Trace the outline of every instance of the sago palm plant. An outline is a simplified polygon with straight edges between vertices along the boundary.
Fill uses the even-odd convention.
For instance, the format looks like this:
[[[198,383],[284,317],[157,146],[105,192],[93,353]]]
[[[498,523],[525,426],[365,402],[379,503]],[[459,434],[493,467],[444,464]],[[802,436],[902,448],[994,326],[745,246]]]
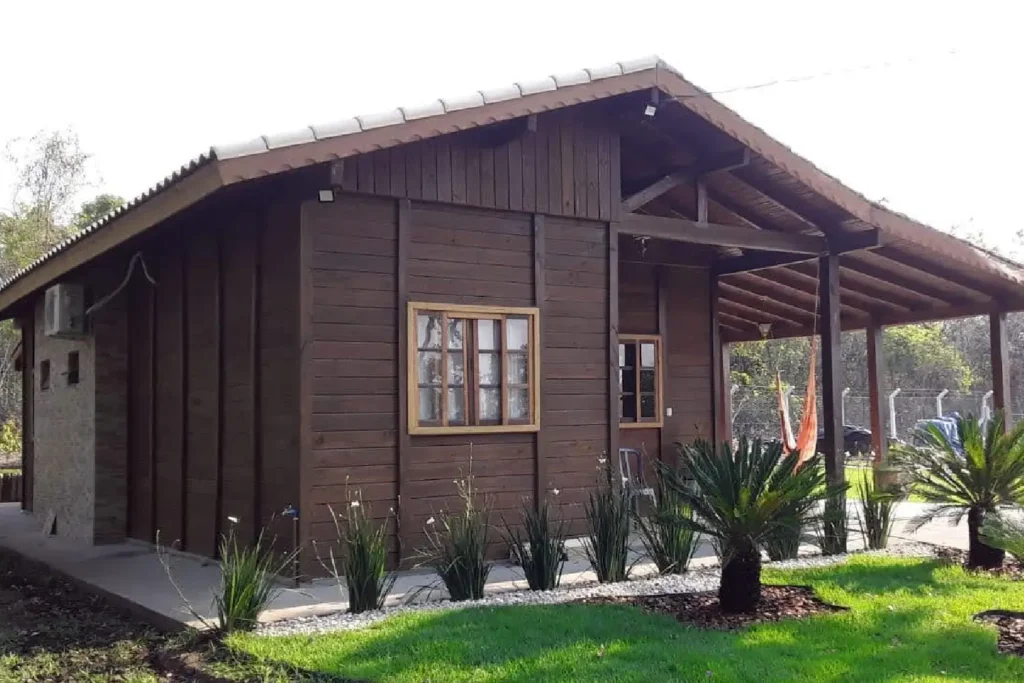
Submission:
[[[1006,433],[1003,413],[998,413],[983,427],[973,414],[956,420],[957,439],[949,437],[931,423],[917,432],[921,446],[901,446],[896,452],[897,458],[909,467],[912,485],[917,493],[933,506],[911,521],[909,529],[914,530],[939,517],[950,517],[958,524],[965,514],[968,520],[969,548],[967,565],[971,568],[995,568],[1003,563],[1006,551],[986,544],[980,532],[987,516],[996,512],[1002,506],[1020,503],[1024,498],[1024,421]]]
[[[683,467],[695,484],[688,487],[680,476],[669,482],[681,502],[693,510],[694,518],[684,523],[708,538],[721,550],[722,573],[718,599],[724,612],[749,612],[755,609],[761,597],[761,546],[782,525],[806,516],[819,500],[835,492],[834,487],[826,487],[824,470],[816,457],[798,467],[798,454],[783,455],[781,444],[743,438],[736,449],[724,442],[717,453],[710,441],[698,440],[691,445],[679,446],[683,460]]]

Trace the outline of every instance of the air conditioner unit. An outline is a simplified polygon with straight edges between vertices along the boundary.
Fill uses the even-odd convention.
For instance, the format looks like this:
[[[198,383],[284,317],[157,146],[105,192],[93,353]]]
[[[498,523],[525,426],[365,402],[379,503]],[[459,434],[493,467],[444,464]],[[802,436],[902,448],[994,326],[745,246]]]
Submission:
[[[45,306],[44,335],[52,337],[77,337],[85,334],[85,318],[84,291],[81,285],[69,284],[57,284],[47,289],[45,293]]]

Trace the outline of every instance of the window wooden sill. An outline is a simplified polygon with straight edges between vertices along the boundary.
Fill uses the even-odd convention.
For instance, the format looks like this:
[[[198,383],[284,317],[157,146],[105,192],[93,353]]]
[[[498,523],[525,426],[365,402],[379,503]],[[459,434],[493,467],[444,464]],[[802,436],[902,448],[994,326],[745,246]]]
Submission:
[[[663,428],[663,424],[662,420],[657,422],[620,422],[619,425],[620,429],[648,429]]]
[[[510,425],[442,426],[410,426],[409,434],[413,436],[422,435],[445,435],[478,434],[523,433],[539,432],[541,426],[537,424],[514,424]]]

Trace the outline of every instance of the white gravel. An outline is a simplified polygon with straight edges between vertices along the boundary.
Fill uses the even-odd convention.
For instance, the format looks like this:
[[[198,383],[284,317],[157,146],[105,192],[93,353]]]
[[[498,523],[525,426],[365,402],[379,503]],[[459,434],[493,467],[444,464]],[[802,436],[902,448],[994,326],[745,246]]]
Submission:
[[[696,568],[682,575],[659,576],[609,584],[594,583],[562,588],[544,592],[524,590],[495,593],[476,601],[453,602],[449,600],[411,603],[360,614],[341,612],[325,615],[284,620],[261,625],[258,633],[274,636],[317,633],[364,628],[397,614],[415,611],[432,611],[517,605],[555,604],[602,596],[651,595],[688,592],[704,592],[718,589],[720,573],[718,566]],[[779,569],[799,569],[826,566],[845,562],[852,554],[831,556],[809,556],[765,565]],[[931,556],[934,550],[933,546],[907,542],[883,551],[860,552],[855,554],[874,554],[894,556]]]

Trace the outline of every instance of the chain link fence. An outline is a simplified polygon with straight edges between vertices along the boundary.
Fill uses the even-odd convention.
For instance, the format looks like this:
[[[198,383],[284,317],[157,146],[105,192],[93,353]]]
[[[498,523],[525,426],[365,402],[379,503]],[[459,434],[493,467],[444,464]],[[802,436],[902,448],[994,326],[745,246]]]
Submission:
[[[900,388],[883,399],[883,419],[887,436],[908,441],[920,420],[958,413],[962,415],[972,414],[982,417],[989,415],[992,408],[991,392],[960,392]],[[780,430],[777,393],[773,386],[733,386],[731,391],[732,403],[732,434],[774,439],[779,437]],[[843,392],[843,424],[870,430],[870,402],[868,392],[848,389]],[[791,420],[795,432],[803,413],[804,387],[794,387],[786,392]],[[819,390],[817,406],[820,424],[822,413],[821,393]],[[1024,414],[1014,411],[1015,422],[1024,419]]]

